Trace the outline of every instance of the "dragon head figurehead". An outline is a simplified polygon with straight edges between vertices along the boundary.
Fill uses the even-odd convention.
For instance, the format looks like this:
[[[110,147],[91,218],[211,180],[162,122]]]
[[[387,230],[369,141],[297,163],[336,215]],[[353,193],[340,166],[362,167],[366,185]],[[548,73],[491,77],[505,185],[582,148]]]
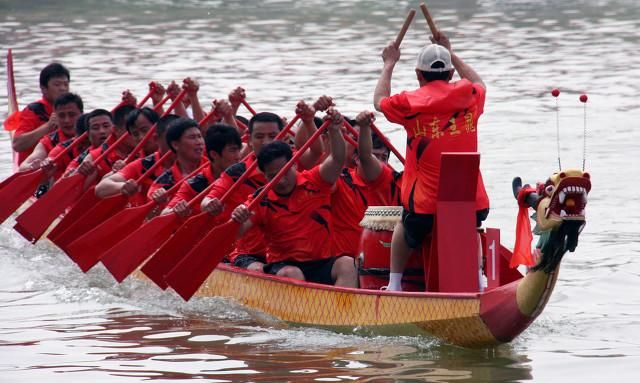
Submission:
[[[539,183],[537,186],[538,201],[536,209],[537,215],[537,228],[540,232],[557,229],[563,222],[572,221],[585,222],[585,210],[587,202],[587,196],[591,189],[590,177],[589,173],[574,169],[570,169],[555,173],[544,183]]]
[[[577,245],[579,235],[586,224],[585,211],[587,203],[587,196],[591,189],[590,174],[573,168],[555,173],[543,183],[538,183],[535,189],[528,187],[522,188],[520,179],[514,180],[514,193],[520,202],[524,202],[536,210],[535,218],[536,222],[534,233],[540,235],[540,241],[538,245],[542,254],[540,261],[533,269],[550,272],[556,269],[566,251],[573,252]]]

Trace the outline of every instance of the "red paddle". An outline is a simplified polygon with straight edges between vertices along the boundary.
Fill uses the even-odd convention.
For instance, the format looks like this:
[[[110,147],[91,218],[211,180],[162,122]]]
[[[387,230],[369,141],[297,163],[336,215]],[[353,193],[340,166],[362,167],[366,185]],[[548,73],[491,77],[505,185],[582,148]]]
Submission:
[[[247,101],[243,98],[241,102],[247,109],[251,114],[255,116],[257,114],[255,110],[249,105]]]
[[[102,199],[95,197],[95,186],[90,189],[93,193],[92,197],[97,199],[93,205],[86,212],[86,213],[77,219],[63,232],[59,235],[53,238],[49,237],[52,242],[65,251],[70,243],[115,214],[124,208],[130,197],[123,194],[118,194]],[[141,183],[159,167],[173,152],[167,152],[158,160],[136,180],[137,185]]]
[[[78,220],[84,218],[89,217],[88,212],[102,200],[95,195],[95,185],[91,185],[65,215],[47,237],[57,244],[58,237],[69,230],[71,226],[75,224],[77,229]],[[152,136],[156,128],[155,123],[136,146],[125,159],[126,164],[133,161],[143,146]],[[174,109],[177,104],[185,95],[187,91],[183,91],[177,96],[175,101],[168,107],[167,111],[163,113],[163,117],[167,115]],[[83,230],[80,232],[72,235],[71,240],[77,237],[87,231]],[[83,223],[82,227],[91,228],[92,226],[88,223]],[[63,245],[68,245],[68,242],[64,241],[59,243]],[[158,104],[160,107],[167,98]],[[154,92],[151,89],[149,93]]]
[[[4,201],[0,205],[0,224],[7,218],[31,196],[42,180],[45,172],[41,169],[36,169],[15,173],[19,176],[14,177],[10,185],[5,188],[0,189],[0,201]],[[87,136],[89,132],[85,132],[74,140],[71,144],[62,150],[58,155],[50,160],[54,163],[59,159],[81,143]]]
[[[189,300],[218,264],[232,249],[238,235],[240,224],[233,220],[229,221],[210,230],[204,238],[196,244],[194,248],[169,272],[165,279],[168,285],[172,287],[183,299]],[[329,120],[323,124],[295,154],[291,159],[248,205],[249,210],[256,206],[295,163],[299,158],[330,124]]]
[[[143,224],[144,220],[157,205],[156,201],[150,201],[143,205],[122,210],[93,229],[69,244],[66,252],[80,267],[85,272],[95,265],[105,253],[138,227]],[[175,193],[178,189],[182,182],[196,174],[209,164],[204,164],[194,171],[178,182],[171,188],[167,192],[168,195]]]
[[[21,235],[34,244],[42,235],[54,220],[70,205],[79,199],[83,192],[84,186],[85,176],[79,173],[74,174],[74,175],[60,179],[43,197],[39,199],[21,214],[16,219],[16,224],[14,227]],[[127,138],[128,133],[125,133],[108,148],[93,162],[97,164],[103,160],[108,155],[122,142]]]
[[[158,243],[152,243],[152,238],[144,234],[146,227],[151,225],[144,225],[135,232],[141,233],[137,240],[132,242],[127,240],[131,235],[128,236],[113,247],[105,252],[99,259],[104,265],[108,269],[118,282],[122,281],[142,263],[157,247]],[[167,194],[171,195],[175,193],[182,183],[199,173],[210,164],[207,162],[185,177],[168,191]],[[167,238],[172,232],[168,232],[161,238]]]

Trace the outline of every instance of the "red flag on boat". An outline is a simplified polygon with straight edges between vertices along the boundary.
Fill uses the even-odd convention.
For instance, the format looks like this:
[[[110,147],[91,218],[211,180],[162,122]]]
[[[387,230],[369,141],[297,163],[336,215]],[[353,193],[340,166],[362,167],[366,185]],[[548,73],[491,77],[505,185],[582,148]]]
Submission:
[[[512,257],[510,261],[510,267],[514,268],[520,265],[524,265],[530,267],[535,265],[535,259],[532,254],[531,249],[531,245],[533,237],[529,220],[528,211],[529,206],[524,201],[529,192],[535,191],[534,189],[525,187],[526,188],[521,189],[518,198],[519,211],[518,213],[516,225],[516,238]]]

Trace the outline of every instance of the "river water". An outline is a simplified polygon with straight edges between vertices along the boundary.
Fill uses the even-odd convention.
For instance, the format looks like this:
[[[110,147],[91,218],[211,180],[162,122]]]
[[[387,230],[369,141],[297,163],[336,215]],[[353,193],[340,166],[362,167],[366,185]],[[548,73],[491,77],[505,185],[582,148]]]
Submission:
[[[67,382],[118,382],[199,380],[209,382],[360,382],[504,382],[523,381],[550,382],[635,382],[640,371],[640,224],[640,161],[640,107],[640,9],[635,0],[473,0],[433,1],[428,4],[439,26],[450,33],[454,49],[481,74],[488,87],[486,111],[480,122],[481,165],[493,208],[486,226],[502,228],[502,241],[511,247],[517,208],[510,191],[510,178],[520,174],[528,183],[547,178],[558,167],[555,103],[548,90],[560,87],[560,150],[563,168],[581,166],[584,157],[593,182],[587,213],[588,222],[577,251],[566,256],[555,293],[539,319],[512,343],[493,348],[466,350],[425,337],[380,337],[336,334],[316,329],[294,328],[224,299],[195,299],[188,303],[142,282],[130,279],[118,286],[101,267],[83,275],[66,257],[45,241],[33,247],[11,230],[11,218],[0,227],[0,382],[33,382],[48,379]],[[114,106],[125,87],[142,97],[150,79],[166,82],[191,76],[200,80],[202,102],[226,95],[234,86],[245,86],[249,103],[256,109],[291,115],[296,101],[326,94],[335,97],[339,110],[351,115],[369,108],[381,63],[379,55],[384,44],[395,36],[408,9],[419,4],[406,1],[324,1],[108,0],[31,2],[8,0],[0,2],[1,79],[5,81],[4,53],[13,47],[19,103],[23,105],[38,98],[38,71],[53,59],[63,62],[72,71],[72,89],[84,98],[87,109]],[[404,52],[393,76],[393,91],[414,88],[413,59],[426,38],[426,25],[419,12],[402,46]],[[11,174],[9,135],[0,131],[0,179]],[[401,149],[405,133],[379,116],[378,124]],[[588,93],[586,155],[583,151],[583,106],[577,96]],[[0,95],[0,110],[7,110],[3,85]]]

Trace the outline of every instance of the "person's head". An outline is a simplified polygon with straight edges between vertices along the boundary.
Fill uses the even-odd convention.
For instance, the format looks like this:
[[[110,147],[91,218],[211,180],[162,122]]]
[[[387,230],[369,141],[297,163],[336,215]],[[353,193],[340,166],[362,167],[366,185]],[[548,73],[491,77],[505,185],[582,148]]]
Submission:
[[[75,128],[76,136],[79,136],[86,132],[88,127],[87,124],[87,119],[88,113],[85,113],[80,115],[76,121]]]
[[[57,116],[59,124],[59,128],[63,131],[66,136],[71,136],[75,135],[75,125],[77,120],[83,112],[83,102],[79,95],[71,93],[64,93],[55,99],[54,104],[54,110]]]
[[[197,122],[191,119],[180,117],[169,124],[166,133],[166,141],[170,150],[177,154],[179,160],[190,161],[198,161],[204,153],[205,145],[202,135]]]
[[[258,167],[264,174],[267,180],[271,181],[276,175],[292,157],[292,151],[288,144],[281,141],[275,141],[263,146],[257,156]],[[285,196],[290,194],[294,189],[296,185],[296,178],[297,174],[296,165],[293,165],[273,188],[277,194]]]
[[[153,125],[158,122],[159,118],[158,114],[153,109],[146,107],[141,108],[137,108],[133,110],[127,115],[126,124],[126,128],[127,130],[135,140],[135,144],[138,144]],[[152,153],[158,149],[157,136],[153,135],[149,138],[143,146],[144,153]]]
[[[446,81],[450,81],[453,76],[454,70],[451,59],[451,55],[448,49],[438,44],[431,44],[423,47],[417,58],[416,67],[416,72],[417,78],[421,86],[429,82],[439,80]]]
[[[205,143],[208,157],[213,164],[218,168],[223,170],[239,161],[242,147],[242,142],[239,134],[235,128],[225,124],[217,123],[210,127],[205,134]]]
[[[89,140],[92,146],[96,147],[102,144],[113,131],[114,127],[112,114],[108,111],[103,109],[96,109],[91,112],[86,117],[89,134]]]
[[[128,114],[133,111],[136,107],[132,105],[121,105],[114,111],[113,116],[115,130],[122,133],[127,130],[126,126],[126,122]]]
[[[388,163],[389,158],[390,154],[390,150],[384,143],[378,135],[374,132],[372,132],[372,153],[377,159],[383,163]]]
[[[168,144],[167,146],[166,137],[167,129],[170,123],[180,118],[178,115],[173,114],[169,114],[160,118],[157,123],[156,128],[155,135],[157,142],[158,150],[163,154],[170,150]]]
[[[69,91],[70,73],[62,64],[56,63],[51,63],[41,70],[39,78],[39,83],[42,94],[45,99],[52,103],[60,96]]]
[[[264,145],[274,141],[279,132],[283,129],[284,125],[281,118],[276,114],[268,112],[260,112],[253,116],[249,122],[248,127],[250,135],[249,144],[255,153],[259,153]]]
[[[245,117],[240,115],[236,115],[235,118],[236,120],[241,122],[242,123],[246,126],[248,127],[249,125],[249,120]]]

